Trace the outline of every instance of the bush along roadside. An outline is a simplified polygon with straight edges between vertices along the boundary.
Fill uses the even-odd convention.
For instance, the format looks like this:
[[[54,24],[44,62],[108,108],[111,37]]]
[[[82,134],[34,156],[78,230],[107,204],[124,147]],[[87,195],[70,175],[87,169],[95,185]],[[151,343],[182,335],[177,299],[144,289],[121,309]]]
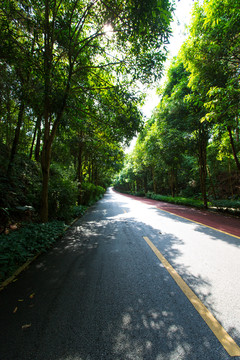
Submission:
[[[211,210],[217,211],[224,212],[238,216],[240,215],[240,201],[238,200],[210,200],[208,203],[208,208]],[[147,193],[147,197],[155,200],[168,202],[181,205],[192,206],[200,209],[204,208],[204,205],[202,200],[189,198],[179,197],[175,197],[159,195],[152,193]]]
[[[142,191],[133,192],[129,191],[124,191],[120,190],[116,187],[115,190],[121,193],[123,193],[141,197],[146,197],[154,200],[167,202],[181,205],[192,206],[199,208],[204,208],[204,205],[202,200],[189,198],[168,196],[156,194],[153,192],[147,192],[146,194]]]
[[[19,229],[8,234],[0,234],[0,280],[1,282],[10,276],[22,265],[28,260],[32,258],[39,253],[47,251],[60,235],[62,235],[66,226],[62,221],[54,221],[43,224],[25,224]]]
[[[211,207],[215,208],[218,211],[225,212],[240,216],[240,200],[228,200],[224,199],[226,200],[211,200]]]
[[[175,197],[157,194],[153,192],[149,192],[146,194],[142,191],[137,192],[125,191],[120,190],[116,187],[115,190],[121,193],[130,194],[136,196],[146,197],[154,200],[167,202],[179,205],[191,206],[200,209],[204,209],[204,204],[202,200],[198,199],[181,197],[177,196]],[[219,200],[213,200],[211,199],[208,203],[208,208],[211,210],[223,212],[237,216],[240,216],[240,200],[225,200],[227,199]]]
[[[172,203],[179,205],[194,206],[192,207],[200,208],[200,209],[204,208],[204,204],[202,200],[197,199],[180,197],[176,197],[161,195],[150,192],[149,191],[146,195],[147,197],[152,199],[155,200],[167,202]]]
[[[4,233],[0,234],[0,283],[3,283],[7,279],[14,274],[15,271],[27,261],[32,259],[37,255],[44,252],[47,252],[48,250],[64,232],[68,227],[64,221],[55,220],[47,223],[22,223],[20,228],[17,229],[6,234]],[[78,218],[80,218],[85,212],[88,206],[82,205],[72,207],[71,214],[72,223]],[[91,199],[91,205],[99,199],[97,195],[95,199]]]

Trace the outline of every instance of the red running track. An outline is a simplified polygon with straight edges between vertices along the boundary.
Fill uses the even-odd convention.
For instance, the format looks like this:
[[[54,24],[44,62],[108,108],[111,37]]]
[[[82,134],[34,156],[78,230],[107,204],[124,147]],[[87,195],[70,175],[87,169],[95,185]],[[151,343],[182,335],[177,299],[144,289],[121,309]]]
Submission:
[[[230,215],[226,215],[219,213],[215,213],[209,210],[200,210],[195,208],[189,207],[182,205],[178,205],[140,197],[135,196],[121,193],[121,195],[128,197],[146,204],[156,206],[157,208],[168,212],[185,218],[193,221],[210,227],[240,238],[240,218],[235,217]]]

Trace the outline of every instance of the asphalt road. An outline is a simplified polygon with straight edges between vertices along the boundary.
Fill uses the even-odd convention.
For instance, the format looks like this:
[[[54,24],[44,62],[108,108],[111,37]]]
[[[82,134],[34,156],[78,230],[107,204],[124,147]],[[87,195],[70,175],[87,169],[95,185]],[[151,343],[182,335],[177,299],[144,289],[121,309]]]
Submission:
[[[47,254],[41,255],[17,280],[6,287],[0,294],[0,319],[1,323],[0,348],[0,359],[63,360],[123,360],[127,359],[146,360],[223,360],[232,358],[191,303],[146,241],[147,238],[161,253],[179,275],[218,321],[233,340],[240,346],[240,239],[162,211],[151,205],[145,204],[115,193],[110,190],[101,201],[88,210],[84,217],[77,221]]]

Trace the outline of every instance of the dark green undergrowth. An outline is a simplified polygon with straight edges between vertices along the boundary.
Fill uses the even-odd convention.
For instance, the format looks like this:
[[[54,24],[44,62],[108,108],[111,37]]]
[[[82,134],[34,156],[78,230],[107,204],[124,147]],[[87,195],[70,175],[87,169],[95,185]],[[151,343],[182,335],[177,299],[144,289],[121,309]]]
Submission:
[[[216,207],[217,208],[223,208],[234,209],[240,211],[240,200],[212,200],[211,203],[211,205]]]
[[[82,194],[81,203],[84,205],[91,205],[95,203],[97,201],[102,198],[106,190],[102,187],[88,182],[84,182],[83,181],[81,189],[82,187],[81,194]]]
[[[22,223],[20,228],[18,230],[12,231],[8,234],[0,233],[0,283],[9,277],[22,265],[28,260],[33,258],[36,255],[43,252],[47,252],[48,250],[64,232],[67,227],[64,221],[55,220],[47,223]],[[96,195],[88,205],[83,205],[73,206],[71,210],[71,217],[68,217],[68,222],[80,217],[83,215],[88,207],[98,201],[100,195]]]
[[[211,204],[210,206],[215,210],[229,214],[235,215],[236,216],[240,216],[240,200],[211,200]]]
[[[180,197],[176,197],[161,195],[150,192],[149,191],[146,195],[147,197],[155,200],[167,202],[176,204],[181,205],[192,206],[198,208],[204,208],[204,205],[202,200],[190,198]]]
[[[204,205],[202,200],[190,198],[180,197],[175,197],[162,195],[156,194],[152,192],[148,192],[146,195],[143,191],[130,192],[132,191],[123,191],[116,188],[116,190],[122,193],[128,194],[141,197],[146,197],[154,200],[167,202],[181,205],[192,206],[199,208],[204,208]]]
[[[63,232],[66,224],[70,224],[73,220],[82,216],[87,208],[103,197],[105,190],[103,187],[84,181],[81,185],[81,191],[79,194],[79,185],[76,179],[76,170],[73,165],[69,165],[65,166],[53,161],[51,165],[48,197],[49,213],[49,222],[45,224],[40,224],[40,216],[41,180],[41,169],[39,163],[30,159],[27,155],[22,153],[16,154],[11,173],[7,174],[8,161],[9,157],[9,149],[0,142],[0,250],[0,282],[12,275],[15,270],[28,260],[37,254],[47,250]],[[75,205],[78,203],[82,205]]]
[[[45,224],[24,224],[21,228],[6,235],[1,233],[0,238],[0,281],[2,281],[14,273],[14,271],[28,260],[37,254],[46,251],[51,247],[58,237],[62,235],[66,226],[62,221],[53,221]]]
[[[74,219],[79,217],[83,215],[85,212],[87,208],[87,206],[81,205],[77,205],[79,206],[74,206],[72,210],[72,218],[74,218]]]
[[[48,250],[64,232],[67,227],[67,225],[62,221],[55,220],[47,223],[23,223],[20,229],[12,231],[8,234],[0,234],[0,282],[2,282],[11,275],[22,265],[28,260],[40,253],[48,251]],[[71,221],[82,216],[85,212],[88,206],[80,205],[73,207],[71,211]],[[98,200],[98,196],[92,199],[92,204]],[[70,218],[68,216],[68,223]]]

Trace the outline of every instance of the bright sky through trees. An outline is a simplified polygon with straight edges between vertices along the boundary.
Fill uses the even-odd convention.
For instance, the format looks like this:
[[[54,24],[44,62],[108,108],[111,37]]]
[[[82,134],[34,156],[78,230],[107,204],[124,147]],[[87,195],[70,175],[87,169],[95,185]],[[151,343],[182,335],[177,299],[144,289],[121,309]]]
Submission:
[[[182,44],[187,36],[187,31],[186,26],[189,24],[191,16],[191,10],[195,0],[181,0],[176,2],[176,8],[174,16],[174,21],[172,24],[173,35],[170,40],[170,43],[168,47],[169,51],[169,56],[168,60],[165,65],[165,69],[167,69],[169,65],[172,58],[177,55]],[[141,108],[144,114],[148,119],[151,116],[152,110],[156,107],[159,102],[159,97],[156,93],[156,89],[151,89],[153,90],[149,90],[149,94],[147,97],[145,105]],[[164,77],[162,81],[164,83]]]
[[[168,60],[165,65],[165,69],[167,70],[173,57],[177,55],[183,42],[184,42],[187,36],[187,31],[186,26],[189,24],[191,16],[191,11],[195,0],[181,0],[176,3],[175,7],[176,9],[173,17],[174,19],[172,26],[172,36],[170,39],[170,43],[168,46],[169,51],[169,55]],[[156,89],[149,89],[147,97],[145,103],[142,107],[142,111],[144,115],[148,118],[150,117],[153,110],[159,103],[159,95],[156,94]],[[128,153],[132,151],[136,142],[136,138],[134,138],[131,143],[131,145],[124,151]],[[161,83],[163,84],[165,80],[163,76]]]

